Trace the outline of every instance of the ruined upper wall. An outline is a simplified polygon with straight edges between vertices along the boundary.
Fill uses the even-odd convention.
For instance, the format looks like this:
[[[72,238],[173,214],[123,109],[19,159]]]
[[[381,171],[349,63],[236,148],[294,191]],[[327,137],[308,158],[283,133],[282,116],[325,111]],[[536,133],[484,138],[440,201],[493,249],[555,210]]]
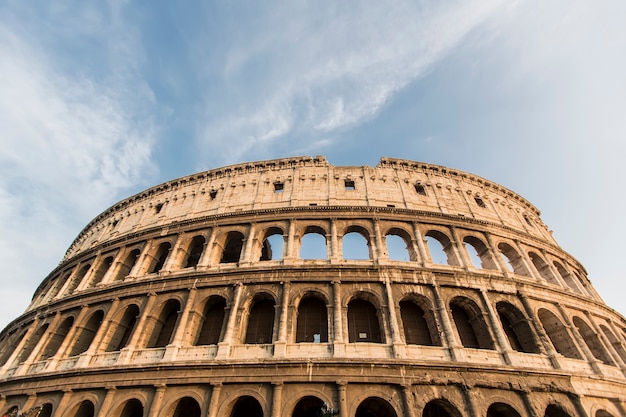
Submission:
[[[153,227],[214,215],[256,210],[319,206],[390,207],[459,216],[512,227],[553,243],[555,242],[540,218],[540,212],[524,198],[493,182],[465,172],[437,165],[392,158],[382,158],[376,167],[364,166],[333,166],[322,156],[312,157],[297,157],[237,164],[202,172],[163,183],[119,202],[99,215],[83,229],[66,253],[65,260],[101,242]]]

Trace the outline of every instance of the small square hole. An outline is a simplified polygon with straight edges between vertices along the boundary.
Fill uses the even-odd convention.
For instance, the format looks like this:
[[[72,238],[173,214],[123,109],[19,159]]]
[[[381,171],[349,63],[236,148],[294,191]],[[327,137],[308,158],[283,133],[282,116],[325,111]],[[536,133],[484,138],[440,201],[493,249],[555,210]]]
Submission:
[[[345,189],[348,190],[355,190],[355,184],[353,180],[345,180],[344,185],[345,183]]]
[[[212,190],[212,192],[211,190],[209,194],[211,199],[211,200],[215,200],[216,196],[217,196],[217,192],[216,190]]]
[[[279,193],[284,191],[284,183],[280,182],[276,182],[275,184],[274,182],[274,189],[275,193]]]
[[[160,203],[156,205],[155,206],[155,211],[158,215],[162,209],[163,205],[163,203]]]

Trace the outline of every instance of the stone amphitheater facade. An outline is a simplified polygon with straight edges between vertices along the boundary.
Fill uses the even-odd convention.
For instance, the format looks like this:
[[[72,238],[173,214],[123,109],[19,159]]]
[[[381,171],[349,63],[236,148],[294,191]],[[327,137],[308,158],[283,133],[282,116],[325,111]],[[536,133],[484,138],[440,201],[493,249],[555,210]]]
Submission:
[[[626,320],[604,303],[592,287],[581,264],[558,246],[534,205],[512,191],[478,176],[442,166],[384,157],[377,166],[334,166],[319,155],[246,163],[203,172],[164,183],[117,203],[90,222],[75,239],[61,263],[41,282],[28,309],[0,333],[0,411],[6,415],[106,417],[302,417],[332,415],[343,417],[608,417],[626,416]]]

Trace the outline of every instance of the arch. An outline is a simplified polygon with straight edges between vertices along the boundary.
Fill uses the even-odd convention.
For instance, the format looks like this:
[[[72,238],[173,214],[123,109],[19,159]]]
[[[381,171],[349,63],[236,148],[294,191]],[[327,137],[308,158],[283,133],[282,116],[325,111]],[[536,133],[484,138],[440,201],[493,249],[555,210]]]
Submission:
[[[90,318],[86,324],[82,329],[76,340],[76,341],[69,354],[69,356],[75,356],[87,351],[101,325],[104,315],[103,310],[99,310],[92,314]]]
[[[72,326],[74,321],[74,317],[70,316],[65,319],[59,326],[55,331],[39,358],[39,360],[45,360],[55,355],[66,337],[69,331]]]
[[[382,343],[380,327],[378,317],[378,313],[376,307],[368,301],[359,298],[355,298],[348,303],[348,323],[349,343],[360,342]]]
[[[245,342],[247,344],[268,344],[273,342],[273,334],[275,307],[275,303],[273,299],[269,299],[262,296],[255,299],[250,309],[246,331]]]
[[[581,290],[575,282],[570,273],[568,273],[564,266],[560,263],[554,260],[553,264],[557,270],[559,274],[568,287],[569,287],[573,290],[581,294]]]
[[[186,256],[183,263],[183,268],[189,268],[197,266],[202,255],[204,251],[206,240],[203,235],[197,235],[192,238],[187,250]]]
[[[76,408],[76,412],[73,415],[73,417],[94,417],[95,410],[94,405],[91,401],[87,400],[84,400],[86,401],[82,401]]]
[[[461,413],[460,413],[456,407],[451,404],[448,400],[442,399],[434,399],[436,400],[429,401],[424,408],[422,413],[422,417],[462,417]]]
[[[549,265],[545,262],[541,256],[534,252],[529,252],[528,254],[532,262],[536,269],[539,273],[542,278],[548,282],[554,285],[559,285],[558,281],[550,269]]]
[[[385,237],[385,242],[387,251],[388,259],[400,261],[415,261],[418,259],[413,247],[411,235],[403,229],[395,228],[391,228],[387,233]]]
[[[480,239],[474,236],[466,236],[463,240],[465,249],[472,261],[472,263],[475,267],[489,270],[498,270],[497,266],[492,257],[487,245]]]
[[[425,238],[429,252],[430,252],[432,262],[438,264],[454,266],[458,266],[459,262],[456,258],[452,242],[446,234],[436,230],[431,230],[426,233]]]
[[[152,334],[147,344],[146,348],[161,348],[167,346],[172,340],[177,322],[180,309],[180,301],[173,299],[171,299],[166,302],[152,331]]]
[[[576,316],[573,319],[573,323],[578,330],[583,339],[583,340],[588,347],[594,357],[599,360],[608,365],[614,365],[614,363],[610,356],[604,347],[598,336],[584,320]]]
[[[570,415],[559,405],[553,404],[549,404],[546,408],[544,416],[547,417],[570,417]]]
[[[190,397],[184,397],[179,400],[173,413],[171,417],[201,417],[201,408],[197,401]]]
[[[391,404],[385,400],[379,397],[368,397],[360,403],[356,410],[355,417],[397,417],[397,413]]]
[[[595,414],[595,417],[613,417],[613,415],[605,410],[599,409],[601,410],[597,410]]]
[[[497,402],[490,405],[487,411],[487,417],[521,417],[519,413],[515,409],[509,405],[501,402]]]
[[[19,409],[19,407],[17,406],[13,406],[9,408],[5,414],[3,414],[3,417],[18,417]]]
[[[127,345],[134,330],[140,312],[138,306],[134,304],[130,304],[126,308],[122,318],[117,325],[109,342],[105,350],[108,352],[118,351],[127,346]]]
[[[142,403],[137,399],[131,399],[125,402],[119,417],[143,417],[144,412],[144,408]]]
[[[159,246],[151,260],[147,273],[156,273],[160,272],[164,265],[169,255],[172,246],[170,242],[162,242]]]
[[[548,310],[544,309],[540,309],[538,312],[538,316],[545,331],[557,352],[566,357],[574,359],[583,359],[578,349],[571,338],[567,330],[557,316]]]
[[[618,339],[609,328],[603,325],[599,325],[602,331],[606,337],[620,357],[626,364],[626,352],[624,348]]]
[[[36,415],[39,417],[52,417],[53,407],[51,403],[45,403],[41,408],[38,414]]]
[[[121,281],[130,274],[131,270],[135,265],[140,255],[140,250],[137,248],[131,251],[126,257],[124,261],[119,268],[116,274],[114,281]]]
[[[483,319],[481,309],[472,301],[463,297],[456,297],[450,303],[450,308],[457,331],[463,346],[468,348],[489,349],[494,349],[495,347],[487,326]]]
[[[496,304],[496,308],[501,324],[506,335],[513,350],[526,353],[540,353],[539,347],[527,319],[519,309],[507,302],[501,301]]]
[[[222,253],[220,260],[220,263],[235,263],[239,262],[241,255],[243,247],[243,243],[245,238],[242,232],[236,231],[231,231],[227,234]]]
[[[219,342],[224,322],[225,314],[226,302],[224,298],[217,296],[211,296],[206,302],[199,331],[194,345],[199,346],[216,344]]]
[[[296,343],[306,342],[321,343],[328,343],[328,317],[326,305],[319,297],[312,295],[307,295],[301,300],[298,306],[298,310],[296,330]]]
[[[509,271],[514,273],[517,275],[525,276],[529,277],[530,275],[524,263],[522,257],[518,253],[513,247],[506,243],[503,242],[498,245],[498,249],[503,259],[504,259],[508,266]]]
[[[412,344],[432,346],[440,345],[438,334],[434,321],[434,316],[431,309],[425,310],[418,303],[413,300],[407,299],[403,299],[399,304],[405,339],[406,344]]]
[[[101,282],[105,275],[113,264],[114,256],[109,256],[103,259],[98,268],[93,275],[89,286],[94,287]]]
[[[80,284],[82,280],[87,274],[91,267],[91,263],[86,263],[88,264],[83,265],[79,270],[74,276],[69,284],[65,293],[67,294],[71,294],[77,289]]]
[[[299,400],[293,410],[292,417],[320,417],[322,411],[325,405],[325,403],[320,399],[314,396],[305,396]]]
[[[27,360],[35,348],[41,340],[49,325],[45,323],[38,328],[31,336],[23,347],[17,357],[17,362],[22,363]],[[6,352],[3,356],[3,358],[0,362],[0,364],[4,364],[7,361],[19,342],[26,334],[27,330],[24,330],[20,337],[15,342],[11,343],[11,346],[7,346]],[[6,345],[9,345],[8,341]]]
[[[261,254],[259,260],[261,261],[276,260],[280,260],[283,258],[284,242],[284,234],[283,230],[277,227],[270,227],[264,231],[264,236],[262,242]]]
[[[263,410],[260,404],[254,397],[248,396],[242,396],[237,399],[233,407],[230,417],[263,417]]]
[[[304,235],[301,237],[299,256],[302,259],[326,259],[328,258],[326,237],[325,232],[322,228],[314,226],[310,226],[305,229]]]
[[[343,236],[341,241],[342,245],[342,257],[346,260],[369,260],[370,258],[369,235],[365,229],[358,227],[350,227]]]

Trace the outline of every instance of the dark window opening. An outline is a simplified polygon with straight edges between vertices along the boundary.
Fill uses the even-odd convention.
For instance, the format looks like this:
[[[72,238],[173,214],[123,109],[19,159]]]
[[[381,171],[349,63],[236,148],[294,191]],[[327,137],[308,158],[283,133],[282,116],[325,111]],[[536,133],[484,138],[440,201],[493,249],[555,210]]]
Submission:
[[[301,301],[298,308],[296,339],[296,343],[305,342],[320,343],[324,343],[328,342],[328,318],[326,305],[323,301],[315,297],[311,297]]]
[[[446,400],[438,399],[428,402],[423,410],[422,417],[460,417],[462,416],[460,412]]]
[[[180,307],[180,303],[176,300],[169,300],[164,307],[155,326],[151,337],[146,347],[149,348],[162,348],[167,346],[172,340],[178,318]]]
[[[160,271],[163,267],[166,261],[169,254],[172,245],[168,242],[163,242],[165,243],[161,243],[154,257],[152,262],[152,266],[148,272],[151,273],[156,273]]]
[[[255,302],[250,311],[245,339],[245,344],[267,344],[272,343],[274,320],[275,305],[273,300],[264,299]]]
[[[361,299],[357,299],[350,302],[348,306],[348,320],[349,342],[363,342],[382,343],[381,338],[378,317],[376,308],[369,302]]]
[[[274,189],[275,193],[280,193],[284,191],[284,183],[280,182],[276,182],[275,184],[274,182]]]
[[[539,319],[545,331],[557,352],[566,357],[574,359],[583,359],[581,355],[565,327],[557,317],[551,312],[541,308],[538,313]]]
[[[414,302],[408,300],[400,302],[401,319],[403,324],[405,339],[407,344],[411,344],[431,346],[434,345],[423,309]]]
[[[218,192],[217,190],[211,190],[209,193],[210,198],[211,200],[215,200]]]
[[[74,317],[68,317],[57,329],[50,340],[40,356],[38,360],[45,360],[55,355],[66,337],[72,326],[74,321]]]
[[[415,184],[414,186],[415,190],[418,195],[426,196],[427,194],[424,186],[420,184]]]
[[[392,406],[385,400],[381,398],[375,397],[369,397],[359,404],[354,417],[397,417],[397,414]]]
[[[163,203],[158,203],[160,204],[155,205],[155,210],[156,214],[160,213],[163,207]]]
[[[178,403],[172,417],[201,417],[201,409],[197,401],[190,397],[183,397]]]
[[[95,412],[93,403],[90,401],[86,400],[82,402],[81,401],[80,407],[79,405],[78,409],[74,415],[74,417],[93,417]]]
[[[474,199],[477,205],[482,208],[486,208],[486,205],[482,199],[478,197],[475,197]]]
[[[140,254],[140,249],[134,249],[129,253],[124,262],[120,267],[118,271],[116,276],[115,281],[120,281],[130,274],[131,271],[138,259]]]
[[[292,414],[292,417],[317,417],[324,416],[327,414],[322,414],[324,403],[321,399],[313,396],[306,396],[299,400]]]
[[[526,318],[516,307],[506,302],[497,302],[496,308],[502,327],[508,339],[512,349],[520,352],[531,353],[540,353],[539,349],[536,343],[534,335]]]
[[[224,320],[226,304],[225,300],[221,298],[216,298],[218,299],[209,300],[206,305],[199,334],[195,344],[196,346],[217,344],[219,341]]]
[[[348,190],[355,190],[355,182],[352,180],[346,180],[344,181],[345,189]]]
[[[135,326],[139,313],[139,309],[136,305],[132,304],[127,307],[122,318],[117,326],[105,351],[107,352],[118,351],[127,346],[129,342]]]
[[[204,236],[198,235],[200,236],[195,236],[192,240],[190,244],[186,261],[183,268],[188,268],[197,266],[204,250],[205,240]]]
[[[132,400],[127,401],[119,417],[143,417],[144,413],[143,406],[139,400],[135,399],[130,399]]]
[[[230,417],[263,417],[263,411],[258,401],[254,398],[250,396],[241,396],[237,401],[234,406]]]
[[[508,405],[504,403],[499,403],[499,402],[490,405],[487,411],[487,417],[520,417],[520,414],[514,409]]]
[[[450,303],[450,307],[454,322],[456,326],[462,345],[468,348],[489,349],[493,350],[495,347],[486,324],[483,319],[482,314],[476,304],[467,299],[457,298]]]
[[[239,232],[229,232],[227,236],[226,241],[220,262],[221,263],[234,263],[239,262],[240,257],[243,246],[243,242],[244,238],[243,234]]]
[[[87,351],[91,344],[95,336],[101,325],[104,315],[103,310],[99,310],[93,314],[87,323],[82,329],[72,349],[69,354],[69,356],[75,356]]]

